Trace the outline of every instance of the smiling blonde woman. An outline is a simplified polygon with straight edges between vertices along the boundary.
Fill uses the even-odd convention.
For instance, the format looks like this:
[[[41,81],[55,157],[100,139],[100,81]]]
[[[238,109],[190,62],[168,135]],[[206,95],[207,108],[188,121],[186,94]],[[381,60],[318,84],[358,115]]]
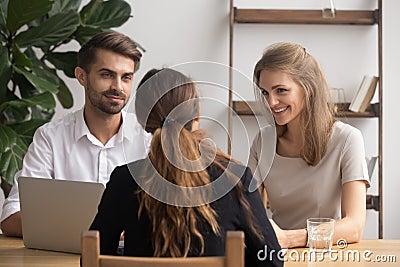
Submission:
[[[253,79],[256,86],[255,91],[256,98],[264,105],[266,109],[270,108],[276,125],[276,153],[270,170],[263,169],[263,160],[260,156],[271,138],[270,129],[263,128],[254,139],[250,153],[249,165],[256,178],[264,182],[260,188],[266,194],[272,214],[271,221],[277,234],[281,246],[286,248],[304,246],[307,242],[306,219],[312,217],[327,217],[335,219],[334,243],[340,238],[345,238],[348,243],[360,241],[365,222],[366,210],[366,187],[370,187],[365,159],[364,142],[360,130],[335,119],[327,100],[328,84],[318,62],[299,44],[284,42],[269,46],[255,66]]]

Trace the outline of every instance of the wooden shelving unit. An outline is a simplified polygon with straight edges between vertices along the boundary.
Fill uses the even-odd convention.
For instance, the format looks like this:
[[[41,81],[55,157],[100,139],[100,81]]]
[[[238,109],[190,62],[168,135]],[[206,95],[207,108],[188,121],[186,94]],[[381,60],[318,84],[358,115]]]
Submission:
[[[383,75],[382,52],[382,0],[378,0],[378,10],[337,10],[335,18],[323,18],[320,9],[316,10],[258,9],[241,9],[234,6],[233,0],[230,0],[230,5],[229,64],[230,68],[229,73],[229,104],[230,110],[228,114],[228,128],[229,136],[232,137],[233,121],[233,111],[238,115],[259,115],[260,112],[254,102],[248,101],[233,101],[233,32],[235,23],[272,24],[312,24],[324,26],[325,25],[362,25],[369,26],[378,24],[378,51],[379,85],[379,106],[369,106],[366,112],[356,113],[348,111],[348,106],[342,105],[338,110],[335,117],[358,118],[376,118],[379,120],[378,139],[378,160],[379,172],[378,176],[379,192],[377,196],[367,195],[367,208],[376,210],[379,214],[379,225],[378,234],[379,238],[383,238],[383,230],[382,193],[383,171],[382,146],[383,148],[382,133],[383,128],[382,119],[383,95]],[[231,138],[228,138],[228,153],[231,153]]]
[[[255,101],[233,101],[233,105],[232,108],[234,112],[238,115],[247,115],[254,116],[261,115],[261,112],[258,107]]]
[[[378,11],[360,11],[338,10],[337,9],[335,18],[329,19],[321,17],[321,10],[290,10],[272,9],[268,10],[262,9],[242,9],[234,8],[234,23],[266,23],[271,24],[275,23],[280,24],[317,24],[350,25],[373,25],[377,23],[378,17]]]
[[[370,105],[365,112],[353,112],[348,109],[350,103],[341,103],[337,105],[338,110],[335,114],[335,117],[340,118],[344,117],[349,118],[374,118],[379,117],[379,108],[374,106],[379,104]],[[247,115],[254,116],[261,115],[261,112],[255,101],[233,101],[233,105],[232,108],[234,112],[238,115]]]

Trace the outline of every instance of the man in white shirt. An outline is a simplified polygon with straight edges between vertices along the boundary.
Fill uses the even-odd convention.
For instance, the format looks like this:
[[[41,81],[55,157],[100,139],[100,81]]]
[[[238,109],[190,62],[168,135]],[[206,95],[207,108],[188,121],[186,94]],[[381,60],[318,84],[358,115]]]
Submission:
[[[32,142],[24,158],[22,170],[14,177],[25,176],[106,183],[111,173],[116,166],[146,157],[148,144],[151,138],[138,123],[134,114],[127,114],[122,110],[129,100],[134,74],[142,55],[130,38],[122,34],[114,32],[99,33],[86,43],[80,50],[78,54],[78,66],[75,70],[75,75],[79,82],[85,89],[85,104],[83,109],[67,115],[58,121],[50,122],[37,129]],[[4,203],[0,220],[3,233],[8,236],[22,236],[22,232],[18,186],[16,178],[9,196]]]

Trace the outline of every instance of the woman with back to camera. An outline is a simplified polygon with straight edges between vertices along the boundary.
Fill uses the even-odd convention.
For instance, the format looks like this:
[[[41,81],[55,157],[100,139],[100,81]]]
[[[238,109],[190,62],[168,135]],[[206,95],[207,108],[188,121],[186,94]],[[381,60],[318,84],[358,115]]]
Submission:
[[[277,43],[268,47],[255,67],[253,79],[256,86],[255,90],[256,98],[271,109],[275,121],[277,138],[275,155],[270,171],[263,167],[263,161],[260,157],[264,144],[269,142],[271,128],[262,129],[254,139],[250,153],[249,165],[258,181],[264,180],[260,190],[266,192],[272,216],[272,222],[282,248],[303,246],[307,244],[306,219],[313,217],[326,217],[335,219],[334,244],[342,237],[349,243],[360,241],[364,226],[366,214],[366,187],[369,187],[369,179],[366,165],[363,138],[359,130],[334,118],[326,97],[329,87],[319,64],[302,46],[294,43]]]
[[[99,205],[98,212],[90,228],[100,232],[100,249],[102,254],[116,254],[121,232],[124,231],[124,255],[137,256],[175,257],[198,256],[217,256],[224,255],[225,245],[225,232],[231,230],[242,230],[245,234],[247,266],[282,266],[283,262],[278,259],[277,254],[280,247],[271,224],[268,219],[258,191],[251,193],[247,189],[252,177],[250,169],[239,164],[213,146],[206,137],[204,131],[196,129],[199,118],[199,102],[194,82],[180,72],[166,68],[161,70],[151,69],[140,82],[135,101],[135,107],[138,120],[145,130],[153,134],[148,158],[117,167],[112,173]],[[213,187],[193,193],[190,189],[209,186],[213,181],[225,179],[222,187],[232,185],[225,195],[213,196],[221,187]],[[258,259],[259,251],[266,249],[269,254],[273,249],[272,258]]]

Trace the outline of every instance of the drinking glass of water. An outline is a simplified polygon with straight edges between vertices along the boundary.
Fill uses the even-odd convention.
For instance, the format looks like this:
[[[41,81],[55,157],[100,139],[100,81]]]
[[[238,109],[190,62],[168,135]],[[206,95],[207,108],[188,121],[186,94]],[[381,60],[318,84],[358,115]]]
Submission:
[[[335,220],[330,218],[308,218],[307,221],[308,243],[310,250],[317,252],[327,252],[331,250],[333,241],[334,224]]]

